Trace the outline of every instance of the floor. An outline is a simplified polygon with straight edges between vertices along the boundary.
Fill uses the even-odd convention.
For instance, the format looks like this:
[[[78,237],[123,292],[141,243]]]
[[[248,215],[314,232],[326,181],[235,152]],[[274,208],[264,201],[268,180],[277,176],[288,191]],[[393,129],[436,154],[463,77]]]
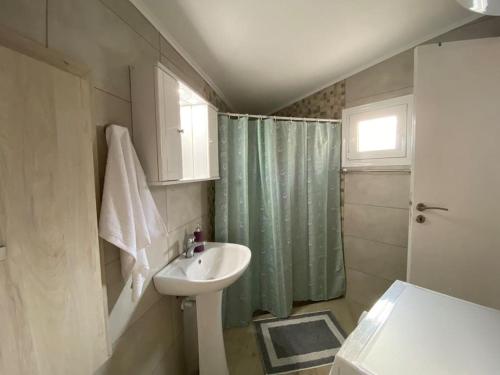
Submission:
[[[247,326],[249,327],[226,329],[224,332],[224,338],[229,370],[231,375],[257,375],[264,374],[258,346],[256,338],[254,325]],[[309,304],[293,308],[292,314],[296,314],[308,312],[331,310],[346,333],[348,334],[354,329],[355,325],[348,305],[345,299],[342,298],[334,300]],[[294,375],[328,375],[330,370],[330,366],[325,366],[317,368],[290,373]],[[271,317],[270,313],[258,317]]]

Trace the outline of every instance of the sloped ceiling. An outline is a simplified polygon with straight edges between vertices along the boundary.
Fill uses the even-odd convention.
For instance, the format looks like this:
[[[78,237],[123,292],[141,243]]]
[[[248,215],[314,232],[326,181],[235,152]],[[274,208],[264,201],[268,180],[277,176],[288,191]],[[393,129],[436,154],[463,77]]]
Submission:
[[[460,7],[454,0],[205,0],[131,0],[136,6],[218,91],[234,110],[243,113],[268,114],[324,87],[419,43],[473,20],[477,16]]]

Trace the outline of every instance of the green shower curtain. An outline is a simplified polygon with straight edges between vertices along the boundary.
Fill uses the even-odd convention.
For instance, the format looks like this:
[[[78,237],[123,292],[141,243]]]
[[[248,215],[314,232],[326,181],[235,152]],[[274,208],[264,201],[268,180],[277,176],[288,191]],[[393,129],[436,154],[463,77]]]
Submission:
[[[215,241],[238,243],[248,246],[252,252],[252,259],[249,268],[239,280],[225,291],[223,304],[224,322],[226,327],[247,325],[251,320],[255,310],[266,310],[279,317],[285,317],[290,314],[293,301],[324,300],[342,296],[345,290],[345,276],[341,235],[340,190],[340,124],[324,122],[280,121],[272,118],[260,119],[245,117],[233,118],[226,115],[219,115],[219,158],[221,179],[216,182],[215,205]]]

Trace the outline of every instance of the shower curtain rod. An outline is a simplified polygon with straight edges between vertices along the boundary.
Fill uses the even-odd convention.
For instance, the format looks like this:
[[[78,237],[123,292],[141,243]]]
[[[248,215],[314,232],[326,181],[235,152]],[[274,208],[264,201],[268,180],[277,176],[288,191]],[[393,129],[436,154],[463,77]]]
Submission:
[[[278,120],[293,120],[297,121],[316,122],[326,122],[341,123],[341,120],[335,119],[331,119],[309,118],[291,117],[275,116],[257,115],[243,114],[224,112],[219,112],[219,114],[224,115],[236,117],[246,117],[255,118],[266,119],[270,118]]]

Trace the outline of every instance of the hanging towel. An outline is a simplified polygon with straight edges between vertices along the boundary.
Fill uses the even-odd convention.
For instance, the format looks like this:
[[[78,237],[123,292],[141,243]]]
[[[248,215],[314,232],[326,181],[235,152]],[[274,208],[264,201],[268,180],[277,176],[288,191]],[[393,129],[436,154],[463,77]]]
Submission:
[[[106,137],[108,148],[108,153],[99,225],[99,236],[121,249],[121,270],[125,281],[132,275],[133,301],[137,300],[142,292],[144,282],[148,274],[149,266],[146,249],[151,245],[152,241],[166,233],[166,226],[159,213],[148,187],[144,173],[130,139],[128,129],[117,125],[109,125],[106,129]]]

